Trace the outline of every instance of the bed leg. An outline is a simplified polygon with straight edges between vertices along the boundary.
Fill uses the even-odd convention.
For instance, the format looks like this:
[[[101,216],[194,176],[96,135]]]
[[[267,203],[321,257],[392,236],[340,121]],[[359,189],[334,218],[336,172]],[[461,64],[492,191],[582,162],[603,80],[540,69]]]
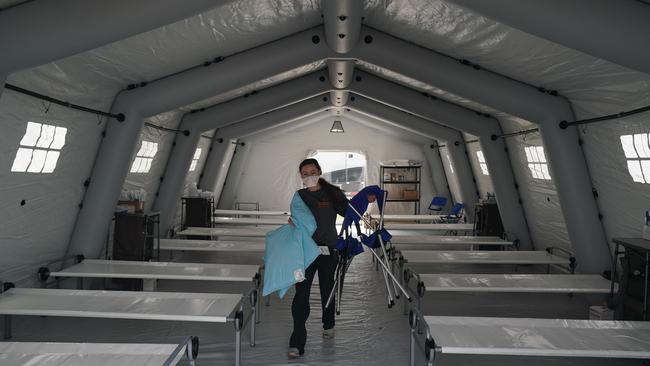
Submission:
[[[240,308],[235,315],[234,323],[235,329],[235,365],[240,366],[241,360],[241,329],[243,325],[243,312]]]
[[[255,284],[255,297],[254,301],[255,311],[255,321],[256,323],[260,323],[260,305],[259,307],[260,299],[259,301],[261,282],[261,277],[258,273],[258,275],[256,275],[254,286]]]
[[[415,366],[415,354],[416,342],[417,342],[415,330],[417,327],[418,320],[416,315],[412,310],[409,314],[410,336],[410,357],[409,366]]]
[[[251,294],[251,310],[252,312],[250,320],[251,324],[250,344],[251,348],[255,346],[255,337],[257,318],[257,313],[258,293],[256,288]]]
[[[12,338],[12,320],[11,315],[4,315],[4,340],[7,340]]]

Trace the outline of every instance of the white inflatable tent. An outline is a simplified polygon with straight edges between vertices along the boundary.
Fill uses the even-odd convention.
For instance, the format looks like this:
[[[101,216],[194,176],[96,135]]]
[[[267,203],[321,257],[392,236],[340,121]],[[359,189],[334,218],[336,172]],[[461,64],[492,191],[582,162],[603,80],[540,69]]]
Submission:
[[[650,113],[632,113],[593,123],[571,123],[638,109],[650,105],[650,4],[633,0],[582,0],[567,2],[534,0],[336,1],[208,0],[178,1],[97,1],[91,5],[79,0],[0,0],[0,120],[2,124],[0,164],[0,280],[27,286],[36,285],[35,269],[69,253],[98,258],[103,251],[115,207],[122,188],[145,190],[146,211],[160,210],[163,233],[179,221],[180,199],[193,184],[215,193],[220,208],[232,208],[235,202],[258,202],[263,210],[286,210],[292,194],[300,185],[295,166],[313,150],[361,151],[367,158],[367,183],[378,184],[380,161],[401,158],[424,161],[422,179],[422,208],[437,194],[467,203],[470,219],[475,201],[495,193],[507,233],[527,250],[558,246],[576,253],[579,273],[597,274],[611,268],[612,236],[639,236],[650,196]],[[54,99],[106,113],[98,114],[56,104]],[[335,118],[346,128],[342,135],[328,132]],[[150,161],[134,170],[134,161],[145,158]]]

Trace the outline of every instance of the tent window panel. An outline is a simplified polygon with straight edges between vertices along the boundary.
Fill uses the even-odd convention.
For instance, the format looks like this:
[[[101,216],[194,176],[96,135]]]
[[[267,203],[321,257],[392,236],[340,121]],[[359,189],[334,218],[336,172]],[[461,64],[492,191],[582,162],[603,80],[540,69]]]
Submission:
[[[35,149],[32,154],[31,162],[29,166],[27,171],[33,173],[38,173],[42,172],[45,163],[47,152],[46,150]]]
[[[25,135],[24,136],[20,143],[21,146],[30,146],[32,147],[36,145],[36,143],[40,136],[41,128],[41,124],[32,122],[28,122]]]
[[[627,162],[628,171],[633,181],[639,183],[650,183],[650,138],[648,133],[641,133],[643,134],[625,135],[620,136],[621,143]]]
[[[26,172],[31,160],[33,149],[23,148],[19,148],[18,150],[11,169],[12,172]]]
[[[529,169],[533,178],[543,180],[551,180],[550,172],[548,168],[548,164],[545,155],[543,146],[529,146],[524,148],[525,152]]]
[[[627,162],[628,170],[634,182],[645,183],[646,183],[642,170],[641,165],[639,160],[628,160]]]
[[[67,128],[51,125],[32,122],[28,122],[25,134],[21,140],[11,170],[13,172],[42,173],[53,173],[56,168],[57,163],[60,156],[60,151],[65,144],[65,140],[67,132]]]
[[[197,148],[194,154],[189,170],[190,172],[195,171],[196,167],[201,156],[201,152],[202,150],[201,148]]]
[[[143,140],[140,148],[137,153],[132,165],[130,172],[139,174],[148,173],[151,167],[153,159],[157,152],[158,144],[153,142]]]
[[[139,173],[140,167],[142,160],[142,158],[138,157],[136,157],[132,165],[130,172],[133,173]]]
[[[488,167],[487,166],[483,152],[480,150],[478,151],[477,152],[477,156],[481,170],[482,174],[485,175],[489,175]]]
[[[648,144],[648,134],[635,134],[634,137],[634,145],[636,150],[639,157],[640,158],[650,158],[650,147]]]
[[[626,158],[637,158],[639,157],[634,146],[634,140],[632,135],[624,135],[620,137],[621,142]]]
[[[53,173],[60,155],[60,152],[56,151],[48,151],[46,157],[44,165],[42,172],[45,173]]]
[[[55,126],[47,125],[42,125],[40,137],[36,143],[36,147],[43,148],[49,148],[52,143],[54,139],[55,130]]]

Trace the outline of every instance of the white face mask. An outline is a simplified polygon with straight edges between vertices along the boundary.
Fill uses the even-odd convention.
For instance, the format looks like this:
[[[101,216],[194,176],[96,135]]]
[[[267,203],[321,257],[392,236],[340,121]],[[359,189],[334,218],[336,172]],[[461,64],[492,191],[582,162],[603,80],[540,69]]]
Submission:
[[[302,180],[305,186],[309,188],[317,187],[320,176],[316,175],[312,175],[314,176],[307,176],[302,178]]]

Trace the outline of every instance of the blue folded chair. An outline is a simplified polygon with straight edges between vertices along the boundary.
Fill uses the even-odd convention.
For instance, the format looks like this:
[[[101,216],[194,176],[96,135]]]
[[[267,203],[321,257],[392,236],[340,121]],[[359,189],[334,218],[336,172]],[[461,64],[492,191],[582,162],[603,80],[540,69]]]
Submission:
[[[428,208],[430,212],[431,211],[434,211],[434,213],[439,214],[446,205],[447,203],[447,199],[446,197],[438,196],[434,196]]]
[[[441,218],[441,222],[448,223],[459,223],[463,216],[464,207],[464,203],[456,203],[452,208],[448,214],[442,216]]]

